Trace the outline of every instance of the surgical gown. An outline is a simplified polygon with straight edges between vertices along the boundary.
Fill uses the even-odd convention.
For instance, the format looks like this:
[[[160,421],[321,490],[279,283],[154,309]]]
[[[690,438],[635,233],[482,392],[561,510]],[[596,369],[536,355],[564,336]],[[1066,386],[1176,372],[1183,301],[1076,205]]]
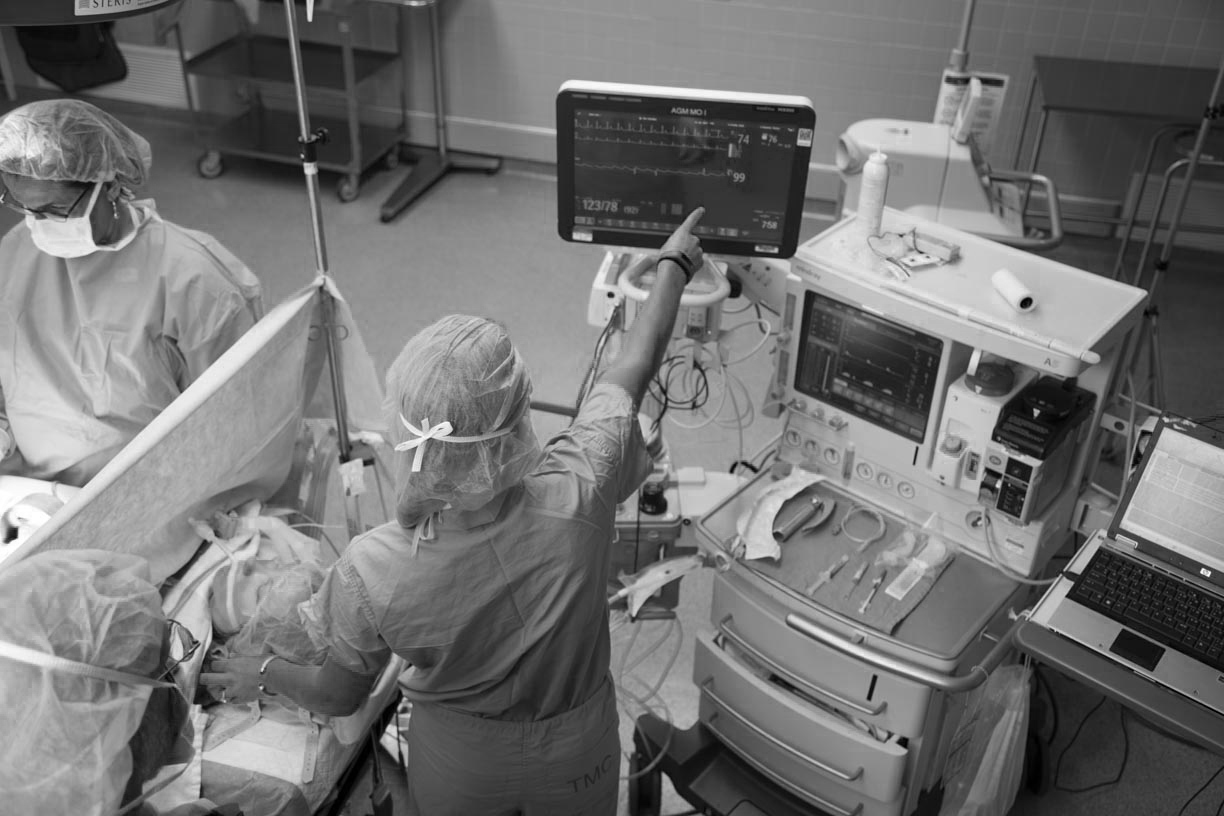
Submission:
[[[613,811],[620,758],[614,695],[609,679],[608,581],[616,510],[650,471],[630,396],[621,387],[603,383],[592,390],[572,425],[546,445],[540,465],[496,504],[471,513],[442,513],[434,540],[421,540],[417,557],[412,557],[413,531],[390,522],[354,540],[331,571],[307,611],[324,629],[332,659],[360,674],[376,673],[393,651],[412,665],[400,683],[415,705],[409,734],[410,784],[418,812],[495,812],[494,803],[527,813],[583,813],[582,795],[594,786],[605,789],[596,812],[603,812],[609,786]],[[458,764],[482,778],[442,776]],[[444,810],[456,794],[471,797],[456,810]],[[570,762],[549,776],[547,765]],[[417,739],[432,734],[418,754]],[[512,790],[521,783],[530,792]]]
[[[151,199],[132,203],[136,234],[128,245],[117,251],[97,251],[81,258],[61,259],[37,250],[24,223],[16,226],[0,241],[0,422],[6,422],[17,447],[0,470],[79,486],[86,482],[262,316],[261,286],[251,272],[211,236],[161,220]]]

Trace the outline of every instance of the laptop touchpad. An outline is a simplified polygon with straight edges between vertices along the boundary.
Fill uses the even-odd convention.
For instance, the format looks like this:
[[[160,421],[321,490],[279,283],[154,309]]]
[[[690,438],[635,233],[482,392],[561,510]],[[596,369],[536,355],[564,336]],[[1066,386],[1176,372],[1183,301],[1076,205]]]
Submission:
[[[1153,670],[1165,652],[1164,648],[1136,635],[1128,630],[1122,629],[1110,647],[1111,652],[1149,671]]]

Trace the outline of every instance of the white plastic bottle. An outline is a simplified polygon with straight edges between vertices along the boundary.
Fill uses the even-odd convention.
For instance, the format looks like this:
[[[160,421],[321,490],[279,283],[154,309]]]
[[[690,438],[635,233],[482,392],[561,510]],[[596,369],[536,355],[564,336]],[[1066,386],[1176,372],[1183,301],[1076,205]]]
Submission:
[[[870,156],[863,166],[861,186],[857,214],[858,223],[863,240],[880,234],[883,208],[885,203],[889,173],[887,156],[877,148]]]

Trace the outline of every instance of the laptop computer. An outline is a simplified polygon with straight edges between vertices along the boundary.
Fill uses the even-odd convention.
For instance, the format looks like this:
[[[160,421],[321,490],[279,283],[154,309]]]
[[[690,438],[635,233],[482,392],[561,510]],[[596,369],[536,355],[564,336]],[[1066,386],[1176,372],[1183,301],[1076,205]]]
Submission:
[[[1140,462],[1130,479],[1108,528],[1092,536],[1033,610],[1030,620],[1168,688],[1224,714],[1224,432],[1180,417],[1162,416],[1158,422]]]

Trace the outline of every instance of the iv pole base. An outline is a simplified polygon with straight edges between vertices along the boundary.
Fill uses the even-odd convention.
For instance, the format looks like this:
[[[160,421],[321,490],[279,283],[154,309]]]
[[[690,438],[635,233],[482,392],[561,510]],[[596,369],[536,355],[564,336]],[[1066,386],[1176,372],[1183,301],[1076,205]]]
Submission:
[[[436,151],[419,151],[415,164],[411,169],[407,178],[389,195],[380,208],[380,220],[384,223],[390,222],[446,175],[451,172],[466,171],[482,172],[493,175],[501,168],[502,159],[498,157],[447,151],[445,158]]]

